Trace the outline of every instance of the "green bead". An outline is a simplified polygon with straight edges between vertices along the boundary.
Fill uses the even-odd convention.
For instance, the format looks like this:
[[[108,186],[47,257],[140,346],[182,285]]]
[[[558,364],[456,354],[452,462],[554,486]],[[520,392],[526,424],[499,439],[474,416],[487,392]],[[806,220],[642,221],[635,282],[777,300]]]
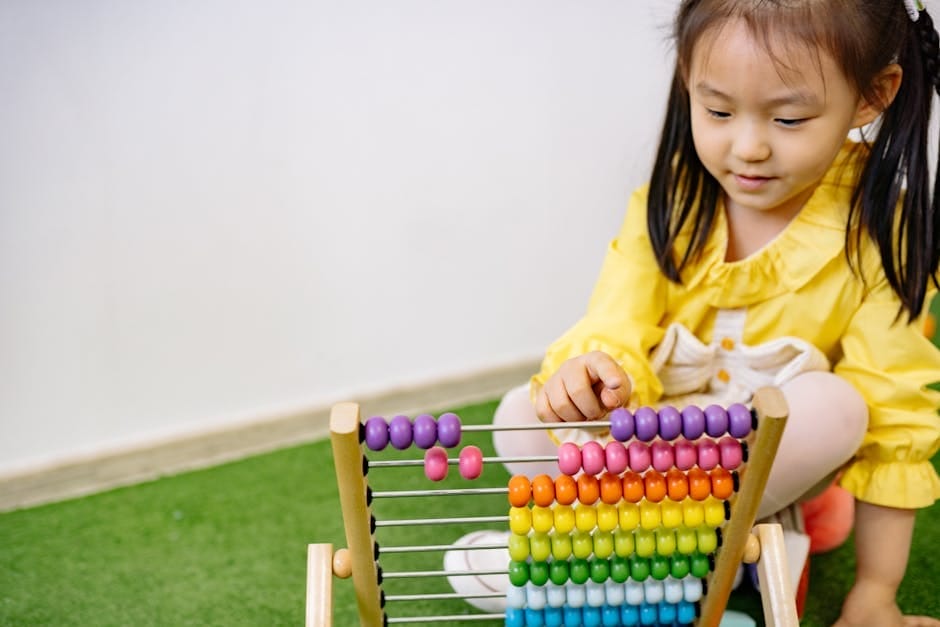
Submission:
[[[539,562],[547,561],[552,554],[551,547],[551,542],[547,534],[543,533],[534,533],[529,539],[531,555],[533,560]]]
[[[669,559],[666,557],[658,555],[654,555],[650,560],[650,573],[653,578],[660,581],[665,580],[670,573],[670,568]]]
[[[695,531],[687,527],[680,527],[676,532],[677,546],[677,550],[684,555],[689,555],[693,553],[697,546],[697,540]]]
[[[605,559],[595,559],[590,562],[590,577],[592,581],[599,584],[604,583],[609,578],[610,572],[610,567],[608,561]]]
[[[692,575],[699,578],[703,578],[707,576],[710,570],[709,560],[707,556],[696,552],[690,557],[690,567]]]
[[[593,541],[593,551],[595,556],[599,558],[605,559],[611,556],[614,551],[614,542],[613,533],[599,530],[594,532]]]
[[[549,579],[549,566],[547,562],[541,561],[533,561],[530,565],[529,569],[530,571],[530,579],[532,583],[538,586],[542,586],[546,584]]]
[[[508,545],[511,559],[515,561],[524,561],[528,558],[530,549],[529,540],[527,536],[512,533],[510,536]]]
[[[673,554],[670,559],[670,573],[674,578],[679,579],[683,578],[689,574],[690,570],[689,561],[687,557],[679,554]]]
[[[555,560],[566,560],[572,555],[572,542],[570,534],[566,533],[560,533],[556,531],[550,536],[551,548],[552,554]]]
[[[529,567],[528,563],[520,561],[511,561],[509,565],[509,579],[513,586],[520,587],[524,586],[529,580]]]
[[[628,560],[622,557],[616,556],[610,559],[610,577],[617,583],[624,583],[629,578],[630,572],[630,566]]]
[[[648,578],[650,574],[650,568],[648,560],[637,555],[633,555],[629,558],[630,566],[630,570],[631,578],[637,582],[641,582]]]
[[[651,557],[655,552],[656,543],[654,531],[638,528],[634,533],[636,545],[636,553],[642,557]]]
[[[704,554],[712,553],[717,550],[718,544],[716,531],[712,528],[705,527],[697,529],[698,551]]]
[[[670,556],[676,551],[676,541],[675,534],[672,530],[664,529],[660,529],[655,532],[657,548],[656,552],[661,555],[666,556]]]
[[[589,579],[590,573],[589,565],[586,560],[577,558],[570,561],[570,578],[573,583],[578,584],[583,584]]]
[[[572,544],[573,554],[578,558],[585,559],[593,553],[593,541],[589,532],[578,531],[573,534]]]
[[[555,560],[550,563],[549,568],[549,577],[552,582],[557,585],[564,585],[569,580],[569,571],[568,562],[564,560]]]
[[[619,556],[625,558],[634,553],[635,551],[635,542],[632,532],[619,529],[614,534],[614,543],[615,553]]]

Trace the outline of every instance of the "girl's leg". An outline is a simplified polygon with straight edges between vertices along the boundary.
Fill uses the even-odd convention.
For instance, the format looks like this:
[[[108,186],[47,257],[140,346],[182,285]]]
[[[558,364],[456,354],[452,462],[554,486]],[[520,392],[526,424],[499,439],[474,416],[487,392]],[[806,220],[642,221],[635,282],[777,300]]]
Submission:
[[[493,436],[494,446],[498,455],[504,457],[536,456],[557,456],[558,447],[548,436],[546,430],[525,430],[523,431],[494,431]],[[534,424],[540,423],[530,398],[529,385],[524,384],[507,392],[494,413],[493,424],[499,426],[510,426]],[[522,474],[531,477],[541,474],[547,474],[554,478],[558,473],[557,462],[516,462],[504,464],[511,475]]]
[[[865,402],[852,386],[836,375],[826,372],[809,372],[796,377],[780,387],[789,405],[789,417],[767,484],[757,515],[760,519],[774,513],[827,485],[836,473],[857,451],[867,430],[868,412]]]

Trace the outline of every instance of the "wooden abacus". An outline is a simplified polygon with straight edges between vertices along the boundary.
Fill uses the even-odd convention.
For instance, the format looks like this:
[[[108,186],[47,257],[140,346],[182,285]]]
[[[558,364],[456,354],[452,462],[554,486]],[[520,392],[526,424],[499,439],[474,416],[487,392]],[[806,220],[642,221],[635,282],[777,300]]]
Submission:
[[[756,512],[788,414],[784,396],[775,388],[763,388],[754,395],[752,411],[741,405],[659,409],[617,410],[604,422],[585,423],[588,427],[609,429],[611,439],[605,447],[593,441],[583,446],[561,444],[558,457],[484,458],[476,446],[465,446],[457,459],[448,458],[445,449],[457,447],[462,433],[511,428],[461,424],[455,415],[407,417],[373,418],[363,424],[356,403],[336,404],[331,415],[331,438],[348,549],[334,551],[330,544],[309,545],[306,624],[311,627],[332,626],[332,577],[352,577],[361,625],[369,627],[403,623],[502,621],[509,627],[532,625],[719,625],[741,562],[757,563],[765,621],[769,627],[793,627],[799,624],[779,525],[754,525]],[[374,534],[382,526],[491,524],[510,527],[509,555],[507,593],[386,595],[381,586],[389,579],[498,574],[494,572],[381,571],[381,557],[390,553],[441,552],[453,547],[448,544],[379,547]],[[443,490],[372,492],[365,477],[372,468],[422,466],[429,481],[438,480],[455,464],[465,479],[477,479],[486,463],[558,461],[561,474],[556,478],[514,476],[507,487]],[[510,515],[379,521],[372,515],[373,500],[387,498],[467,496],[482,494],[508,494]],[[465,598],[505,596],[506,612],[408,616],[386,614],[386,602]],[[376,452],[390,443],[399,451],[413,446],[426,451],[424,459],[370,461],[364,450]],[[511,429],[573,428],[566,425],[525,425]]]

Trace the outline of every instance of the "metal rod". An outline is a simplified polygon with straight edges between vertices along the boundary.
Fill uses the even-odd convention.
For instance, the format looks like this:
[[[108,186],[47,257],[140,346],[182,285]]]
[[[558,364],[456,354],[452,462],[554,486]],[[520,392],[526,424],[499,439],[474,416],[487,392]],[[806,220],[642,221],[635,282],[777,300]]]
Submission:
[[[503,549],[507,548],[507,544],[505,543],[492,543],[468,545],[457,547],[453,544],[439,545],[390,546],[392,547],[380,546],[380,554],[401,554],[417,552],[424,552],[445,551],[453,549],[463,550],[480,550]]]
[[[509,521],[509,516],[482,516],[478,517],[431,518],[427,519],[410,519],[388,520],[376,520],[376,527],[416,526],[476,523],[503,523]]]
[[[495,425],[491,424],[473,425],[461,425],[461,432],[479,432],[502,431],[529,430],[579,429],[608,429],[612,426],[610,421],[585,421],[579,422],[539,423],[519,425]]]
[[[481,462],[485,464],[494,463],[499,463],[503,464],[508,463],[535,462],[554,462],[558,459],[557,455],[543,455],[539,456],[521,456],[499,457],[483,457]],[[424,466],[424,459],[409,459],[405,460],[385,460],[369,461],[369,468],[395,467]],[[449,458],[447,461],[448,465],[459,465],[459,458]]]
[[[487,592],[483,593],[447,593],[392,595],[388,595],[384,598],[388,602],[435,600],[467,599],[476,598],[504,598],[507,594],[499,592]]]
[[[490,621],[493,620],[505,620],[505,613],[490,613],[488,614],[446,615],[419,617],[388,617],[388,624],[421,623],[438,623],[450,621],[459,622]]]
[[[479,495],[502,494],[508,493],[508,487],[499,487],[495,488],[477,488],[455,489],[410,490],[392,491],[374,491],[372,494],[373,498],[395,498],[414,497],[437,496],[456,496]]]
[[[453,571],[440,570],[430,571],[400,571],[382,572],[383,579],[389,579],[396,578],[400,579],[404,578],[466,576],[493,575],[508,575],[508,569],[497,569],[493,570],[475,570]]]

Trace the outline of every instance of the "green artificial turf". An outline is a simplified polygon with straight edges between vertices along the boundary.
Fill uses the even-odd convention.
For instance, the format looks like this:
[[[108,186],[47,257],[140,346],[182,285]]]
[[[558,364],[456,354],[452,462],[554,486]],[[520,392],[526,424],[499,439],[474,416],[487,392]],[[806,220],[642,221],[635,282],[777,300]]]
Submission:
[[[306,545],[312,541],[345,545],[329,442],[323,441],[93,496],[0,515],[0,625],[97,625],[299,625],[304,617]],[[910,568],[898,598],[903,610],[940,616],[935,548],[940,545],[938,506],[919,512]],[[848,544],[833,553],[812,557],[811,591],[804,626],[830,625],[850,584],[855,560]],[[484,510],[483,498],[498,511],[505,508],[504,496],[422,499],[419,516],[475,515]],[[385,544],[451,542],[464,529],[379,529]],[[358,625],[350,580],[335,581],[335,625],[342,627]],[[375,489],[402,489],[423,484],[420,469],[369,473]],[[381,518],[415,517],[414,504],[382,499]],[[465,423],[485,422],[493,414],[494,402],[457,410]],[[412,612],[452,613],[469,611],[462,602],[454,601],[408,609]],[[734,595],[732,607],[759,614],[759,599],[747,589]],[[443,580],[393,586],[396,592],[447,591]],[[440,554],[427,554],[417,559],[409,558],[408,568],[439,568]],[[483,478],[502,485],[507,477],[503,469],[487,466]],[[492,451],[487,437],[469,434],[464,442],[479,444],[486,455]],[[382,564],[389,571],[402,566],[393,561],[390,555]],[[458,477],[451,476],[445,485],[467,485]]]

